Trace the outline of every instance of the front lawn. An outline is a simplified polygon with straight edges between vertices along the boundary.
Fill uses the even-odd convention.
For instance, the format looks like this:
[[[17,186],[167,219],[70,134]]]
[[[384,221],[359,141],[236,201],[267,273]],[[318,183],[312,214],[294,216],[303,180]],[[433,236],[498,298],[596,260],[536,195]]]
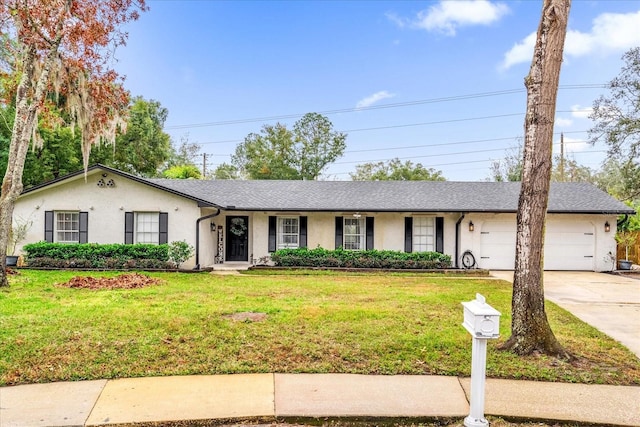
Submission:
[[[116,276],[112,273],[53,272],[24,270],[11,278],[11,288],[0,292],[0,385],[68,380],[173,375],[272,372],[323,372],[381,374],[428,374],[470,376],[471,337],[462,326],[462,302],[474,299],[476,291],[486,295],[487,301],[501,312],[502,339],[488,342],[488,377],[613,384],[640,384],[640,361],[629,351],[553,304],[546,305],[555,334],[578,358],[576,362],[567,363],[543,356],[519,357],[496,350],[496,345],[509,336],[511,284],[493,279],[409,274],[354,274],[342,273],[218,276],[205,273],[151,273],[163,283],[139,289],[107,290],[71,289],[56,285],[77,276]],[[246,312],[267,314],[263,321],[237,320],[231,315]]]

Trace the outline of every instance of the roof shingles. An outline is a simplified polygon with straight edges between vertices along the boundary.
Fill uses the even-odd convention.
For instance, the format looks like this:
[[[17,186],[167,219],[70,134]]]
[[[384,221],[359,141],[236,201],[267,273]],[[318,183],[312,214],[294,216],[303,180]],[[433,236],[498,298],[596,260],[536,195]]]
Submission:
[[[390,211],[447,212],[516,212],[520,188],[520,182],[457,182],[403,181],[290,181],[183,180],[149,179],[150,183],[196,198],[206,200],[217,206],[239,210],[298,211],[367,211],[371,212]],[[548,211],[560,213],[633,213],[633,210],[589,183],[552,183]]]

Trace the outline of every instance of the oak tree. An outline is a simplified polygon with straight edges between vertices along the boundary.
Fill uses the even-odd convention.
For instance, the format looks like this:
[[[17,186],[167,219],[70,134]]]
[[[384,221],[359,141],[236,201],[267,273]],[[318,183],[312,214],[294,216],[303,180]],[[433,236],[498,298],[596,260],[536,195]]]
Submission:
[[[235,168],[236,176],[246,176],[250,179],[316,180],[328,165],[343,155],[346,145],[346,134],[334,131],[332,123],[325,117],[317,113],[308,113],[295,123],[292,131],[281,123],[263,126],[261,133],[250,133],[242,143],[237,146],[235,152],[231,157],[231,165]],[[218,176],[230,171],[229,165],[224,164],[219,174],[217,170],[213,175]]]
[[[146,177],[155,177],[160,175],[160,171],[173,154],[173,149],[170,136],[163,130],[165,122],[168,116],[168,110],[155,100],[146,100],[141,97],[135,97],[132,101],[127,113],[128,117],[126,131],[116,136],[115,144],[111,146],[103,145],[92,151],[90,158],[90,163],[100,163],[136,175]]]
[[[446,180],[441,171],[425,167],[420,163],[415,164],[411,161],[402,162],[398,157],[385,162],[372,162],[356,165],[356,172],[349,174],[353,181],[444,181]]]
[[[88,164],[91,146],[104,140],[113,141],[119,126],[126,124],[122,115],[128,104],[128,94],[122,86],[122,79],[109,66],[109,58],[114,49],[126,41],[126,33],[121,29],[124,24],[139,17],[139,11],[146,9],[145,0],[3,0],[0,4],[0,38],[7,65],[13,69],[3,71],[15,76],[15,100],[15,113],[7,159],[8,164],[0,192],[0,286],[8,286],[6,271],[6,251],[15,203],[23,188],[22,178],[25,160],[30,141],[37,145],[42,141],[38,131],[38,124],[54,127],[62,123],[47,123],[47,102],[63,102],[68,116],[64,118],[76,132],[80,132],[84,167]],[[55,100],[47,99],[53,93]]]
[[[609,92],[607,96],[601,96],[594,102],[592,111],[589,117],[594,121],[594,125],[589,131],[589,141],[593,144],[602,140],[608,147],[608,160],[617,163],[623,173],[622,177],[626,185],[619,190],[618,197],[629,201],[640,196],[640,47],[635,47],[626,52],[623,57],[624,64],[618,76],[611,80],[607,85]]]
[[[545,224],[551,176],[553,131],[558,86],[571,0],[544,0],[530,71],[525,80],[527,95],[527,105],[524,128],[524,153],[522,169],[522,180],[517,213],[516,255],[513,287],[511,336],[501,347],[520,355],[530,354],[536,351],[566,358],[570,356],[557,340],[550,327],[545,309],[543,278],[543,252]]]

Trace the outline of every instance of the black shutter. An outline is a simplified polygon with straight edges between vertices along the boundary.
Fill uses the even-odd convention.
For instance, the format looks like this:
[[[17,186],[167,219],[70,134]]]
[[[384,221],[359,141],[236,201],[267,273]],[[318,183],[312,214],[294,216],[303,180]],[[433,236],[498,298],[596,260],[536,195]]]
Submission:
[[[374,218],[372,217],[366,217],[366,250],[373,250],[374,248]]]
[[[44,240],[47,242],[54,243],[54,211],[45,211],[45,217],[44,236]]]
[[[413,218],[411,217],[405,217],[404,243],[404,250],[407,254],[412,252],[412,242],[413,222]]]
[[[168,213],[166,212],[160,212],[159,215],[159,244],[167,244],[168,242]]]
[[[436,221],[435,223],[436,227],[435,233],[436,231],[436,252],[443,253],[444,253],[443,229],[444,227],[444,218],[442,217],[436,217]]]
[[[343,246],[343,217],[339,216],[341,217],[335,217],[335,248],[337,249]]]
[[[88,212],[79,212],[79,243],[88,243]]]
[[[299,219],[299,227],[300,225],[299,232],[300,233],[299,240],[299,247],[301,248],[305,248],[308,246],[307,239],[307,216],[301,216]]]
[[[268,252],[276,252],[276,244],[277,222],[277,216],[269,216],[268,221]]]
[[[134,212],[125,212],[125,219],[124,242],[126,244],[134,244]]]

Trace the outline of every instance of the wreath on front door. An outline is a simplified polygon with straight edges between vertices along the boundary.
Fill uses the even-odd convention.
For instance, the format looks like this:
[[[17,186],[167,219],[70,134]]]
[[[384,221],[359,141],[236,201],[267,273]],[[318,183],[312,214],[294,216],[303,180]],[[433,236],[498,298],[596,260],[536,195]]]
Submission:
[[[231,226],[229,231],[235,235],[240,236],[244,235],[247,229],[247,227],[243,218],[232,218],[231,221]]]

